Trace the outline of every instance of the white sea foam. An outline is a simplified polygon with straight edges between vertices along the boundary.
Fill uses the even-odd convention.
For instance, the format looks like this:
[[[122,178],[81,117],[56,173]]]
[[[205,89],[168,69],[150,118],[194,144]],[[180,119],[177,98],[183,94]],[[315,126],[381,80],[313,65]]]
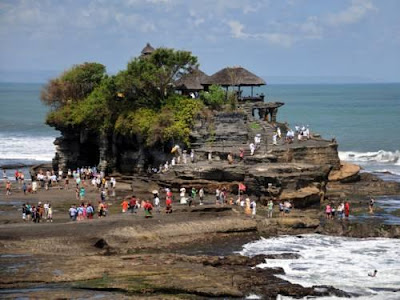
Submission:
[[[56,137],[48,136],[42,136],[38,137],[32,136],[8,136],[0,133],[0,159],[28,160],[51,161],[54,156],[55,150],[55,146],[53,143]]]
[[[380,150],[375,152],[359,152],[349,151],[339,152],[339,157],[341,160],[346,161],[357,164],[363,167],[364,170],[368,172],[373,172],[380,173],[381,177],[385,180],[391,180],[400,181],[400,150],[392,151],[388,151]],[[387,176],[392,175],[394,176]]]
[[[339,151],[339,157],[341,160],[355,162],[370,162],[390,164],[400,166],[400,150],[392,151],[380,150],[376,152],[365,152],[343,151]]]
[[[391,290],[400,288],[400,262],[398,258],[400,254],[400,240],[379,238],[371,239],[358,239],[310,234],[299,237],[293,236],[284,236],[268,239],[264,239],[244,245],[241,255],[251,256],[259,254],[271,254],[283,252],[294,252],[300,255],[299,259],[284,259],[267,260],[265,264],[258,265],[261,267],[282,267],[286,274],[278,276],[293,283],[300,284],[307,287],[315,285],[330,285],[342,290],[360,295],[367,299],[399,299],[400,292],[395,293]],[[377,277],[369,277],[367,273],[378,270]]]

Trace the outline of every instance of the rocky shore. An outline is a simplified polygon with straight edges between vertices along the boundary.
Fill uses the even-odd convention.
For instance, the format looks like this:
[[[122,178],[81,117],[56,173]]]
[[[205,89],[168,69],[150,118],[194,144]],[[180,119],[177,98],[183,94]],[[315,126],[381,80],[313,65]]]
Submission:
[[[26,196],[18,190],[8,198],[1,197],[1,208],[8,207],[0,217],[0,261],[4,267],[0,272],[0,286],[11,298],[28,293],[47,300],[56,297],[79,297],[88,292],[92,295],[106,295],[118,299],[177,299],[242,298],[255,293],[263,299],[275,299],[278,294],[296,297],[331,295],[346,297],[351,295],[331,287],[317,287],[305,288],[299,285],[290,283],[275,276],[283,273],[282,269],[269,268],[261,269],[253,267],[269,258],[295,257],[296,253],[278,253],[274,257],[260,256],[249,258],[234,254],[246,243],[264,237],[288,234],[316,233],[360,237],[400,237],[399,227],[380,224],[372,226],[370,222],[325,220],[320,209],[305,209],[295,208],[288,217],[278,217],[278,212],[271,220],[265,217],[266,212],[261,206],[256,219],[247,218],[239,206],[215,206],[212,194],[207,199],[208,205],[191,207],[175,205],[173,215],[157,214],[151,219],[145,219],[141,211],[138,215],[120,214],[120,199],[131,193],[130,185],[120,182],[116,199],[111,201],[110,217],[82,222],[70,222],[65,209],[74,202],[74,191],[53,189]],[[51,201],[54,206],[55,223],[27,224],[21,222],[18,202],[32,202],[39,201]],[[367,199],[363,196],[350,198],[355,211],[366,211]],[[141,181],[135,181],[136,192],[141,197],[146,197],[153,186]],[[97,192],[89,188],[88,199],[96,199]],[[381,182],[383,188],[387,183]]]

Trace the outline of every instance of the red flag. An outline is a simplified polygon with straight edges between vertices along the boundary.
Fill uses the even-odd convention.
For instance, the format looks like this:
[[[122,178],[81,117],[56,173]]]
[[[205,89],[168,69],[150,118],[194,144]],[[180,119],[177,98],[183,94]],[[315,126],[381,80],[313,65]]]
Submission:
[[[240,183],[239,184],[239,190],[242,191],[246,191],[246,186],[244,184]]]

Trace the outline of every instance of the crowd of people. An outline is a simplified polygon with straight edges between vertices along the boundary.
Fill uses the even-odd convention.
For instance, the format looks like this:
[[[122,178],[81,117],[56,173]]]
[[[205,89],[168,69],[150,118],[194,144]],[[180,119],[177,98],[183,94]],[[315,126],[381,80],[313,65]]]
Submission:
[[[24,173],[17,170],[15,174],[16,183],[24,193],[36,193],[38,189],[47,190],[52,187],[62,187],[69,189],[70,181],[74,181],[76,200],[82,203],[79,205],[71,205],[68,211],[69,216],[72,221],[82,221],[87,219],[91,219],[95,216],[102,218],[107,216],[109,207],[106,200],[116,196],[115,188],[117,183],[114,177],[108,178],[101,172],[97,172],[96,168],[91,168],[87,167],[78,169],[73,171],[69,170],[64,174],[61,170],[57,174],[53,171],[45,171],[39,170],[36,180],[26,183]],[[170,214],[172,211],[173,195],[171,189],[165,188],[165,204],[161,205],[160,195],[160,191],[156,190],[152,191],[152,199],[140,200],[134,195],[125,198],[121,203],[122,213],[127,213],[136,214],[142,210],[146,218],[153,217],[153,210],[159,214],[162,212],[161,206],[165,206],[165,213]],[[246,215],[250,215],[255,218],[257,210],[257,204],[255,200],[240,193],[236,200],[229,193],[227,188],[223,186],[215,189],[215,205],[236,205],[242,208]],[[50,203],[43,203],[39,202],[36,206],[25,202],[22,206],[22,218],[25,222],[30,221],[37,223],[44,221],[53,222],[53,209]],[[187,206],[204,205],[205,197],[205,192],[203,188],[196,189],[195,187],[188,189],[188,194],[185,186],[180,189],[180,196],[179,203],[189,205]],[[325,206],[325,215],[326,219],[337,219],[342,220],[348,218],[350,213],[350,205],[347,200],[336,205],[330,203]],[[279,212],[279,216],[283,217],[288,216],[293,207],[292,203],[288,201],[279,201],[275,199],[275,201],[269,200],[266,206],[267,218],[272,218],[275,206],[274,202],[278,204]],[[86,189],[90,186],[99,193],[98,200],[98,204],[95,208],[90,201],[85,202]],[[11,195],[11,183],[8,179],[5,186],[6,188],[6,195]],[[373,213],[375,200],[371,198],[368,205],[369,212]]]
[[[40,201],[36,206],[35,205],[31,205],[28,203],[24,203],[22,206],[22,218],[24,222],[28,222],[31,221],[35,223],[39,223],[44,221],[49,222],[53,222],[53,209],[51,203],[46,203],[42,204]]]
[[[332,203],[327,204],[325,207],[325,215],[326,219],[333,219],[337,218],[341,220],[345,219],[343,218],[348,218],[350,213],[350,205],[348,201],[344,201],[346,202],[341,202],[335,209],[335,205]]]

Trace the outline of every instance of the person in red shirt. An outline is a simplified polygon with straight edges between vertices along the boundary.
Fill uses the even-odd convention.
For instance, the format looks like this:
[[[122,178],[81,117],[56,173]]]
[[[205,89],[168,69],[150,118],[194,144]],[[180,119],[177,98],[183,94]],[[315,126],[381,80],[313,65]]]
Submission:
[[[350,209],[350,205],[347,200],[345,203],[344,211],[345,213],[345,217],[348,218],[349,216]]]
[[[145,214],[145,218],[151,218],[152,216],[152,211],[153,207],[150,201],[145,202],[143,207],[144,207]]]
[[[172,200],[169,198],[167,198],[166,201],[166,213],[168,214],[172,213]]]
[[[121,205],[122,207],[122,212],[124,213],[128,210],[129,202],[126,200],[124,200]]]
[[[131,214],[132,213],[137,213],[137,200],[135,196],[132,196],[130,200],[129,206]]]

